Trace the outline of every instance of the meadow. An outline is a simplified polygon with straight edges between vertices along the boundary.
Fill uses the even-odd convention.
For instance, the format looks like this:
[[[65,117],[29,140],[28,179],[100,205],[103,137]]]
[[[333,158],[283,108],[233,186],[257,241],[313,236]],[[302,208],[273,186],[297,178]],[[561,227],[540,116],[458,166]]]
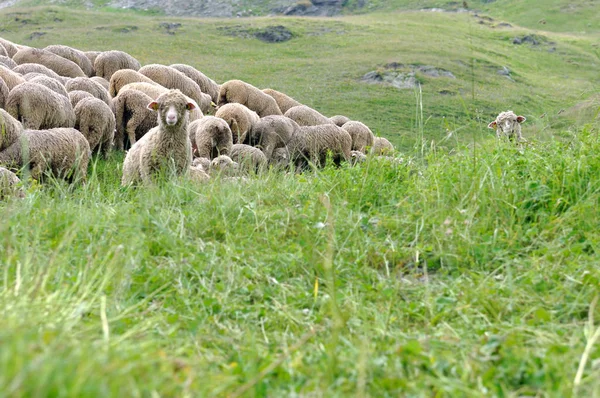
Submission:
[[[134,189],[120,187],[123,153],[92,161],[86,185],[70,186],[62,182],[26,183],[26,198],[0,202],[0,308],[0,395],[9,397],[50,396],[317,396],[572,396],[591,397],[600,395],[600,310],[597,304],[600,291],[600,136],[597,31],[582,31],[595,21],[592,11],[567,27],[540,31],[535,13],[514,23],[510,12],[493,14],[491,25],[468,13],[378,12],[325,19],[268,17],[228,20],[178,18],[125,11],[38,7],[1,10],[1,37],[37,48],[59,43],[85,50],[123,49],[144,63],[189,63],[220,83],[237,77],[260,87],[276,88],[330,116],[340,113],[361,121],[396,144],[398,161],[375,157],[358,166],[328,167],[295,175],[272,171],[241,183],[216,179],[199,186],[183,178]],[[421,88],[409,90],[361,82],[360,77],[391,62],[432,66],[453,72],[455,79],[417,75]],[[523,149],[497,140],[487,124],[507,108],[527,117],[522,131],[529,142]],[[245,34],[272,25],[285,25],[295,36],[286,43],[263,43]],[[513,44],[514,37],[544,37],[540,45]],[[162,22],[182,23],[173,35],[160,28]],[[496,72],[507,66],[511,79]],[[497,27],[504,17],[511,27]]]

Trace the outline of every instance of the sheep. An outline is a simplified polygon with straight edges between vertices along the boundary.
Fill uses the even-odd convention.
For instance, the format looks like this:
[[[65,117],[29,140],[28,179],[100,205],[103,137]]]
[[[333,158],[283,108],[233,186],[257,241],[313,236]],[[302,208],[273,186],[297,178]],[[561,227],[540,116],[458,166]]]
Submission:
[[[14,117],[21,122],[26,129],[47,129],[55,127],[73,127],[75,123],[75,116],[68,97],[56,93],[50,89],[37,83],[26,82],[17,86],[10,91],[6,104],[6,110]]]
[[[18,137],[22,135],[23,128],[22,124],[3,109],[0,109],[0,152],[4,150],[17,141]]]
[[[193,151],[197,157],[212,159],[220,155],[229,155],[233,144],[232,137],[232,133],[230,128],[226,121],[220,118],[212,116],[206,116],[200,119],[191,122],[188,129]]]
[[[228,155],[220,155],[212,160],[210,163],[210,170],[211,174],[218,174],[222,176],[231,176],[237,174],[239,170],[240,166],[237,162],[233,161]]]
[[[74,109],[78,102],[85,98],[95,98],[93,95],[88,92],[80,90],[75,90],[68,92],[69,99],[71,104],[73,108]]]
[[[300,127],[299,131],[293,135],[288,144],[288,148],[291,160],[296,166],[299,171],[305,166],[308,160],[318,166],[324,166],[328,151],[331,151],[336,165],[342,159],[349,161],[351,157],[352,138],[347,131],[333,124],[325,124],[327,125],[309,126]]]
[[[64,45],[51,45],[44,48],[44,49],[57,55],[73,62],[79,66],[86,76],[91,77],[94,73],[93,65],[87,57],[84,52]]]
[[[16,86],[26,81],[21,74],[17,73],[1,64],[0,66],[0,79],[4,80],[10,91]]]
[[[280,110],[283,114],[292,107],[302,105],[302,104],[294,99],[283,93],[272,89],[268,88],[261,90],[265,93],[274,98]]]
[[[337,115],[330,118],[330,121],[340,127],[341,127],[346,123],[350,121],[351,120],[347,117],[342,115]]]
[[[106,155],[112,150],[115,132],[115,115],[109,106],[101,100],[96,98],[87,98],[81,100],[74,109],[76,117],[75,128],[81,132],[88,141],[92,152],[98,152]]]
[[[269,160],[269,164],[276,168],[280,169],[284,169],[288,167],[290,163],[290,155],[287,147],[280,147],[273,150],[271,157]]]
[[[144,93],[153,99],[157,98],[170,90],[156,83],[134,82],[124,85],[119,92],[128,89],[134,89],[140,91]],[[203,113],[199,108],[195,108],[190,112],[189,117],[190,121],[192,121],[203,117]],[[189,100],[195,102],[191,99],[188,97]]]
[[[215,113],[216,105],[212,100],[211,96],[210,95],[205,93],[201,93],[201,97],[200,108],[204,115],[205,114],[213,114]]]
[[[183,174],[187,173],[192,162],[192,151],[187,129],[188,125],[188,112],[198,106],[178,90],[169,90],[147,106],[158,113],[158,126],[152,129],[131,147],[125,158],[123,169],[122,185],[126,186],[141,181],[147,184],[152,182],[154,175],[167,170],[175,174]]]
[[[36,63],[41,64],[52,70],[61,76],[69,77],[73,78],[78,77],[85,77],[85,74],[78,65],[71,61],[46,50],[34,48],[27,48],[19,50],[13,57],[13,59],[17,64],[32,63]]]
[[[0,78],[0,108],[4,108],[7,99],[10,91],[4,80]]]
[[[203,98],[202,97],[202,91],[197,83],[188,77],[183,73],[173,68],[164,65],[156,64],[149,64],[151,65],[146,65],[139,69],[139,73],[149,78],[155,82],[168,89],[178,89],[185,95],[194,100],[197,104],[201,106],[203,113],[207,110],[206,108],[202,109]],[[210,101],[208,105],[210,106]]]
[[[11,171],[3,167],[0,167],[0,201],[12,196],[23,198],[25,195],[23,190],[20,186],[20,179]]]
[[[143,82],[153,84],[157,84],[151,79],[143,75],[137,71],[130,69],[123,69],[117,71],[112,75],[110,79],[108,91],[110,96],[114,98],[118,94],[122,87],[129,83],[138,82]]]
[[[275,99],[257,88],[240,80],[231,80],[221,84],[219,97],[217,105],[220,106],[230,103],[239,103],[256,112],[261,117],[272,115],[281,115],[283,114],[279,108]]]
[[[301,126],[313,126],[327,124],[334,124],[330,119],[324,116],[317,111],[305,105],[301,105],[290,108],[285,114],[285,115],[293,120]]]
[[[115,110],[116,119],[115,146],[115,150],[121,150],[129,148],[151,129],[157,125],[157,118],[153,111],[146,107],[154,100],[143,92],[133,89],[126,89],[120,91],[118,95],[113,99],[113,106]]]
[[[516,143],[527,142],[527,140],[522,137],[521,128],[521,124],[527,119],[523,116],[517,116],[513,111],[510,110],[500,113],[495,120],[488,124],[488,128],[495,129],[497,138],[507,137],[511,142],[516,136]]]
[[[268,160],[271,158],[273,151],[277,148],[286,146],[293,134],[301,127],[296,122],[291,119],[284,116],[272,115],[260,119],[252,128],[248,135],[248,144],[260,148],[265,154]]]
[[[10,57],[6,56],[1,56],[0,54],[0,63],[10,69],[12,69],[16,67],[17,65]]]
[[[353,165],[364,162],[367,160],[367,156],[363,152],[356,150],[352,150],[351,153],[351,162]]]
[[[231,147],[231,154],[230,156],[233,161],[238,163],[243,169],[253,172],[261,172],[266,168],[268,161],[265,155],[260,149],[244,144],[236,144]]]
[[[226,121],[232,131],[233,141],[234,144],[244,142],[247,134],[260,119],[256,112],[252,111],[242,104],[236,103],[230,103],[219,107],[214,117],[219,117]]]
[[[31,83],[35,83],[40,84],[50,89],[56,93],[68,98],[68,94],[64,86],[57,80],[42,74],[34,74],[30,73],[25,76],[26,78],[30,76],[32,77],[26,80]],[[36,75],[32,76],[31,75]]]
[[[191,181],[198,183],[203,183],[211,179],[208,173],[201,167],[199,166],[195,166],[191,165],[188,171],[188,176]]]
[[[72,79],[65,83],[65,87],[67,91],[80,90],[89,92],[90,94],[106,103],[113,110],[113,104],[107,90],[99,83],[89,78],[85,77],[77,77],[79,78]]]
[[[11,170],[18,170],[27,165],[30,169],[30,174],[33,179],[40,181],[48,171],[57,178],[62,178],[72,182],[86,179],[87,168],[91,154],[88,142],[80,132],[73,128],[56,128],[47,130],[25,130],[13,144],[0,153],[0,164]]]
[[[216,104],[218,101],[220,87],[217,83],[193,67],[185,64],[174,64],[169,66],[173,68],[184,74],[198,84],[203,93],[210,95],[212,102],[213,100]]]
[[[95,65],[95,59],[96,59],[98,55],[102,53],[101,51],[84,51],[84,55],[88,58],[92,66],[94,77],[96,74]]]
[[[109,81],[101,77],[97,76],[93,76],[89,78],[94,82],[99,83],[107,92],[109,89]]]
[[[356,121],[349,121],[341,127],[348,132],[352,138],[352,150],[359,151],[366,154],[366,148],[373,145],[374,136],[370,129],[364,124],[360,122]]]
[[[201,168],[205,171],[207,172],[210,170],[211,160],[207,158],[203,157],[197,157],[193,159],[192,163],[192,167],[196,167]]]
[[[43,65],[35,63],[25,63],[16,66],[13,71],[20,74],[24,76],[30,73],[42,74],[55,79],[63,84],[65,83],[65,78],[57,74],[57,73]]]
[[[121,51],[112,50],[103,52],[97,55],[94,62],[94,67],[96,76],[100,76],[109,81],[113,73],[121,69],[128,69],[139,70],[141,66],[139,62],[133,56]]]
[[[8,57],[13,58],[14,56],[18,51],[18,50],[17,46],[13,43],[7,40],[0,37],[0,45],[2,45],[5,49],[7,53]]]
[[[392,154],[394,151],[394,147],[389,140],[383,137],[375,137],[371,149],[371,154],[376,155],[381,155]]]

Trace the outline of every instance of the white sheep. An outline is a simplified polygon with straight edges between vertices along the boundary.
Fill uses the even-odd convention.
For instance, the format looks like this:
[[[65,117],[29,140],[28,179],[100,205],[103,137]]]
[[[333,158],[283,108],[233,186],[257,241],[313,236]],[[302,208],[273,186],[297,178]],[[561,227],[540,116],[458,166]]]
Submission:
[[[497,138],[507,137],[511,141],[516,137],[516,143],[524,142],[528,141],[522,137],[521,128],[521,124],[527,119],[523,116],[518,116],[511,110],[505,112],[501,112],[496,118],[495,120],[488,124],[488,128],[495,129]]]
[[[319,112],[305,105],[301,105],[290,108],[285,114],[285,116],[293,120],[301,126],[314,126],[328,124],[335,125],[331,120],[323,115]]]
[[[337,165],[342,160],[350,161],[351,155],[352,138],[347,131],[333,124],[325,124],[314,126],[301,126],[298,132],[292,136],[288,144],[288,148],[291,160],[295,165],[298,170],[303,169],[309,161],[318,166],[324,166],[328,152],[331,153],[334,161]]]
[[[75,115],[68,96],[61,95],[42,85],[35,83],[25,82],[20,84],[10,91],[6,104],[6,110],[15,118],[21,122],[26,129],[48,129],[56,127],[74,127],[75,121]]]
[[[102,153],[104,156],[112,150],[115,131],[115,115],[109,106],[103,101],[97,98],[85,98],[78,102],[74,109],[76,117],[75,128],[81,132],[89,142],[91,151]]]
[[[283,115],[274,98],[248,83],[238,80],[231,80],[222,84],[220,88],[219,99],[217,105],[220,106],[230,103],[238,103],[244,105],[256,113],[261,117],[272,115]]]
[[[233,136],[233,144],[242,143],[246,140],[246,135],[250,132],[253,126],[259,122],[260,118],[257,113],[251,110],[245,106],[239,103],[228,103],[218,108],[215,116],[226,121],[230,128]]]
[[[190,138],[195,156],[202,158],[212,159],[220,155],[229,155],[233,144],[231,130],[226,121],[220,118],[211,116],[206,116],[190,123],[188,129]]]

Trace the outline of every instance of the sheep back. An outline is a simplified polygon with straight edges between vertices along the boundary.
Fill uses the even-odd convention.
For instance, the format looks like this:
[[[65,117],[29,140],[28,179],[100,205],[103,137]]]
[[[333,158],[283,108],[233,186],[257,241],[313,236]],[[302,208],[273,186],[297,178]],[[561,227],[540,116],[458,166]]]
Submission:
[[[44,48],[44,49],[57,55],[61,57],[71,61],[80,67],[84,74],[89,77],[93,76],[94,71],[92,64],[85,54],[85,53],[79,50],[63,45],[51,45]]]
[[[123,86],[130,83],[139,82],[143,82],[151,84],[156,84],[153,80],[149,78],[135,70],[129,69],[122,69],[117,71],[111,76],[108,90],[111,97],[115,98]]]
[[[139,73],[147,77],[153,81],[168,89],[178,89],[185,95],[193,99],[198,105],[202,105],[202,91],[197,83],[181,72],[168,66],[157,64],[149,64],[151,65],[146,65],[139,69]]]
[[[90,77],[90,79],[95,82],[100,84],[104,89],[108,91],[109,89],[109,81],[108,81],[102,77],[97,76],[94,76]]]
[[[364,124],[360,122],[356,121],[349,121],[341,127],[348,132],[352,138],[352,150],[361,151],[359,152],[366,153],[367,148],[373,145],[374,136],[370,129]]]
[[[10,91],[16,86],[22,83],[26,81],[21,74],[15,72],[4,65],[0,65],[0,79],[4,80]]]
[[[68,95],[72,106],[74,109],[78,102],[85,98],[95,98],[93,95],[86,91],[78,90],[74,90],[69,92],[68,91]]]
[[[26,48],[20,50],[14,55],[13,59],[17,64],[32,63],[37,63],[43,65],[57,73],[58,75],[73,78],[86,76],[79,66],[73,62],[49,51],[35,48]]]
[[[103,101],[112,109],[113,104],[107,90],[99,83],[89,78],[85,77],[79,77],[74,79],[69,80],[65,85],[67,91],[79,90],[83,91],[87,91],[95,97]]]
[[[336,115],[332,117],[331,116],[330,121],[333,123],[340,127],[341,127],[346,123],[350,121],[351,120],[347,117],[342,115]]]
[[[390,154],[394,152],[394,147],[389,140],[383,137],[375,137],[371,150],[371,153],[375,155],[386,155]]]
[[[96,76],[100,76],[109,81],[113,73],[121,69],[128,69],[139,70],[141,66],[139,62],[132,56],[122,51],[111,50],[103,52],[97,55],[94,61],[94,67]]]
[[[40,84],[50,89],[56,93],[66,97],[68,97],[68,94],[63,84],[59,82],[59,81],[55,79],[42,74],[36,74],[30,73],[25,76],[28,82]],[[28,78],[29,75],[32,78]]]
[[[5,49],[7,53],[8,57],[13,58],[14,56],[18,51],[18,50],[17,46],[13,43],[3,38],[0,38],[0,43]]]
[[[268,159],[270,159],[274,150],[280,147],[285,147],[295,132],[299,129],[299,125],[291,119],[284,116],[272,115],[260,119],[252,128],[248,135],[248,144],[262,149]]]
[[[261,91],[274,98],[281,112],[285,114],[286,111],[295,106],[303,105],[291,97],[283,93],[273,89],[268,88]]]
[[[6,110],[14,117],[21,122],[26,129],[48,129],[56,127],[73,127],[75,123],[75,115],[68,97],[56,93],[50,89],[37,83],[26,82],[19,85],[10,91],[6,105]]]
[[[215,114],[215,117],[219,117],[226,121],[232,131],[233,143],[240,143],[244,142],[247,134],[260,119],[256,112],[252,111],[245,106],[239,103],[228,103],[218,108]]]
[[[305,105],[301,105],[290,108],[285,114],[285,115],[293,120],[301,126],[313,126],[327,124],[334,124],[331,120],[323,115],[317,111]]]
[[[219,92],[220,87],[216,82],[208,77],[198,70],[193,67],[189,65],[183,64],[174,64],[169,66],[173,68],[184,74],[198,84],[203,93],[210,95],[212,101],[216,103],[218,102]]]
[[[274,98],[248,83],[238,80],[231,80],[221,84],[219,96],[218,106],[230,103],[239,103],[256,112],[261,117],[272,115],[283,115]]]
[[[288,148],[291,160],[301,170],[309,161],[319,166],[324,166],[328,152],[332,153],[334,160],[338,165],[341,159],[349,161],[351,157],[351,153],[352,139],[349,133],[343,129],[333,124],[325,124],[327,125],[307,126],[300,127],[299,131],[293,136],[288,144]]]
[[[10,69],[14,69],[17,65],[10,57],[0,55],[0,63]]]
[[[266,157],[260,149],[244,144],[236,144],[231,147],[231,159],[239,164],[244,170],[258,172],[263,171],[266,167],[268,162]]]
[[[57,74],[57,73],[45,66],[40,64],[32,63],[25,63],[16,66],[13,71],[20,74],[24,76],[30,73],[42,74],[55,79],[63,84],[65,83],[66,78]]]
[[[24,191],[19,187],[20,179],[13,172],[3,167],[0,167],[0,200],[4,200],[11,196],[24,197]]]
[[[4,108],[5,106],[6,101],[10,91],[4,80],[0,78],[0,108]]]

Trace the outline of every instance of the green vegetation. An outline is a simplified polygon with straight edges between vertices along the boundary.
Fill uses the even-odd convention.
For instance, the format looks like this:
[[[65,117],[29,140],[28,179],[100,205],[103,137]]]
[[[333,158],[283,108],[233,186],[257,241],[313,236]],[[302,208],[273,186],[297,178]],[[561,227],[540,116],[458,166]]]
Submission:
[[[199,186],[183,179],[135,189],[120,188],[122,154],[92,162],[88,184],[70,187],[61,182],[26,183],[27,197],[0,203],[0,320],[0,396],[354,396],[593,396],[600,391],[598,330],[600,281],[600,156],[598,101],[587,101],[598,92],[597,51],[594,35],[539,32],[520,28],[490,28],[468,14],[420,13],[371,14],[327,19],[271,18],[225,20],[202,20],[148,16],[129,12],[75,11],[56,7],[3,10],[2,37],[33,47],[61,43],[85,50],[121,49],[145,63],[188,62],[219,82],[237,77],[259,86],[279,89],[328,115],[343,114],[364,122],[402,148],[401,163],[375,157],[357,167],[331,167],[298,175],[271,172],[242,183],[217,179]],[[457,79],[422,77],[422,92],[361,83],[359,77],[390,62],[435,66],[452,72]],[[495,140],[486,123],[507,108],[528,117],[522,131],[531,144],[522,150]],[[274,44],[228,35],[221,27],[237,30],[283,24],[297,35],[290,42]],[[512,38],[533,33],[557,44],[513,45]],[[159,30],[159,22],[182,22],[174,36]],[[513,82],[495,72],[504,65],[511,69]],[[46,32],[35,39],[28,39],[33,32]]]

